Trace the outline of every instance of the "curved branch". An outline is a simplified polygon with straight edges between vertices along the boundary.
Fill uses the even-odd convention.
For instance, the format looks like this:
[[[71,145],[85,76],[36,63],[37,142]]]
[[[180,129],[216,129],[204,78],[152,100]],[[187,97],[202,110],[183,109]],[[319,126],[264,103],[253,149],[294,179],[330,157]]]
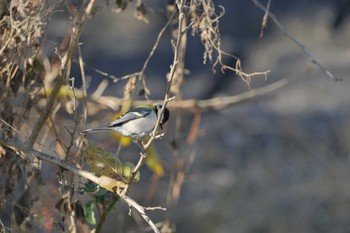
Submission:
[[[146,208],[140,205],[134,200],[128,196],[122,193],[121,189],[123,188],[124,184],[122,181],[118,181],[109,177],[103,175],[98,177],[92,173],[81,169],[77,167],[72,164],[69,164],[59,158],[58,157],[41,152],[34,149],[29,145],[18,141],[14,139],[5,139],[0,135],[0,145],[5,146],[14,150],[20,151],[26,154],[29,154],[49,163],[63,168],[72,172],[77,175],[87,179],[95,183],[99,186],[104,188],[118,195],[127,203],[129,207],[133,207],[143,218],[149,225],[155,233],[159,233],[159,231],[153,222],[148,216],[145,212]]]

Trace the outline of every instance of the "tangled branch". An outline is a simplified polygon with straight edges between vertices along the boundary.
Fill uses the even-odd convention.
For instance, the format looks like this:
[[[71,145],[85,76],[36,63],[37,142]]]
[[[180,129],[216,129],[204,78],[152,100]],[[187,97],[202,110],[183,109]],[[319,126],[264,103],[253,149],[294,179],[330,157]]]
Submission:
[[[126,195],[118,188],[123,186],[123,182],[114,179],[106,176],[100,176],[98,177],[92,173],[81,169],[71,164],[66,163],[65,161],[60,159],[55,156],[51,155],[35,150],[29,145],[25,143],[22,143],[17,140],[11,139],[5,139],[0,135],[0,144],[7,147],[11,148],[16,151],[34,156],[41,160],[45,161],[57,166],[68,170],[78,176],[83,177],[93,182],[99,186],[104,188],[118,195],[131,207],[138,211],[140,214],[151,227],[155,232],[159,233],[159,231],[155,225],[145,212],[145,210],[149,209],[151,210],[158,209],[160,208],[143,207],[134,200]]]
[[[73,32],[70,41],[69,46],[65,54],[61,60],[60,73],[57,78],[56,82],[50,96],[46,107],[35,124],[29,139],[28,144],[33,145],[38,137],[39,134],[46,121],[52,113],[57,95],[63,84],[65,79],[67,79],[69,63],[71,59],[73,54],[76,50],[79,40],[80,36],[87,21],[91,16],[93,12],[96,2],[96,0],[91,0],[84,11],[82,16],[78,25],[73,25],[72,32]]]

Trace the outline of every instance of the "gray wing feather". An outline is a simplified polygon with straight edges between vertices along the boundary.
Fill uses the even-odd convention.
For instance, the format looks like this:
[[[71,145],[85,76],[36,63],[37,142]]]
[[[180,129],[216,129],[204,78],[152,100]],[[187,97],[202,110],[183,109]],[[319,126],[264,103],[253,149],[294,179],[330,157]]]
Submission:
[[[144,117],[150,114],[152,110],[147,108],[139,108],[137,109],[133,109],[125,114],[121,116],[114,121],[110,123],[107,127],[109,128],[119,126],[129,121],[140,118]]]
[[[128,112],[124,114],[118,118],[114,121],[110,123],[107,127],[91,129],[87,129],[80,134],[84,134],[92,132],[97,132],[101,131],[112,130],[114,126],[115,127],[121,126],[123,124],[129,121],[147,116],[148,115],[151,113],[152,109],[146,108],[141,108],[136,108],[132,109]]]

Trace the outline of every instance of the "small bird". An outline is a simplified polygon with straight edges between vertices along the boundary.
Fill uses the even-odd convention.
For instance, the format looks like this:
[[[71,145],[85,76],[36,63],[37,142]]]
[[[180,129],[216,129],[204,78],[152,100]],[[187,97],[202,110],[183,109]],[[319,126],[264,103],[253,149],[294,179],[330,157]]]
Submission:
[[[156,104],[152,106],[146,106],[136,107],[131,109],[127,112],[122,115],[105,127],[101,128],[87,129],[80,134],[84,134],[92,132],[104,131],[109,130],[113,130],[119,133],[124,136],[134,139],[138,140],[142,138],[147,134],[151,133],[156,125],[158,117],[158,112],[161,110],[162,106],[161,104]],[[162,126],[168,121],[170,114],[169,110],[165,107],[164,112],[159,125],[162,130]]]

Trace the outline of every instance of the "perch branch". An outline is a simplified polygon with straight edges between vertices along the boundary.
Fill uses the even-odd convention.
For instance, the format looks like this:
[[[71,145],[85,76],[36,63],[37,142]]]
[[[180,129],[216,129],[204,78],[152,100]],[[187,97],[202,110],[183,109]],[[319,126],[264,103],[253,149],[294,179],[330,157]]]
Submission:
[[[178,27],[178,31],[176,40],[176,44],[172,43],[174,47],[174,56],[172,65],[170,67],[170,73],[169,77],[167,81],[167,87],[162,107],[158,114],[158,118],[155,126],[150,138],[147,143],[142,145],[143,146],[142,150],[140,154],[140,158],[137,164],[133,170],[131,175],[129,184],[126,185],[122,193],[125,194],[128,192],[129,187],[137,173],[141,167],[145,158],[146,158],[147,152],[148,149],[154,140],[158,138],[157,131],[160,124],[161,119],[165,109],[168,103],[174,99],[170,97],[170,91],[173,79],[175,74],[176,66],[178,63],[178,54],[180,47],[181,41],[181,37],[184,35],[183,22],[185,19],[183,11],[184,4],[184,0],[177,0],[176,3],[178,10],[179,18]],[[186,26],[185,29],[186,31]]]
[[[134,200],[120,191],[120,187],[124,186],[124,183],[103,175],[98,177],[92,173],[81,169],[73,165],[68,163],[61,159],[55,156],[40,152],[34,149],[28,144],[22,143],[15,139],[5,139],[0,135],[0,145],[2,145],[17,151],[20,151],[24,153],[33,155],[39,159],[47,162],[70,171],[77,175],[89,180],[95,183],[99,186],[105,188],[110,191],[120,196],[128,205],[136,210],[149,225],[154,231],[155,233],[159,233],[159,231],[153,222],[148,216],[145,211],[150,210],[162,209],[158,207],[152,208],[146,208],[140,205]]]

